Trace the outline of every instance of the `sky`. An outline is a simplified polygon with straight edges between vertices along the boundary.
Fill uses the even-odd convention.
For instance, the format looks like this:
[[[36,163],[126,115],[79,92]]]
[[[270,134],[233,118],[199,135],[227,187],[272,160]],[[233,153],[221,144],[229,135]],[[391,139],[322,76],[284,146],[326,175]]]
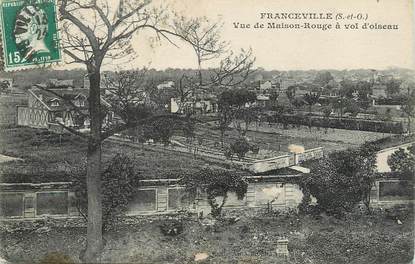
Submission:
[[[255,66],[271,70],[348,69],[364,68],[383,69],[389,67],[414,68],[415,54],[414,49],[414,8],[412,0],[262,0],[164,0],[163,3],[173,10],[186,16],[205,16],[213,20],[221,19],[224,24],[222,33],[223,39],[230,42],[233,50],[247,49],[251,47],[256,58]],[[343,24],[358,22],[360,27],[364,23],[393,24],[398,26],[398,30],[372,30],[354,29],[328,30],[321,30],[299,29],[295,30],[281,29],[238,29],[234,27],[234,22],[254,24],[258,22],[266,24],[270,22],[281,23],[326,23],[335,24],[336,20],[296,20],[260,19],[260,13],[266,13],[301,12],[359,14],[368,15],[367,22],[355,19],[349,22],[345,20],[339,21]],[[196,56],[189,45],[176,40],[176,47],[165,41],[151,45],[149,39],[151,32],[141,32],[133,38],[133,46],[138,55],[137,59],[130,63],[117,65],[108,62],[105,67],[111,69],[139,68],[145,66],[158,69],[173,68],[197,68]],[[217,66],[217,61],[205,62],[204,67],[213,67]]]

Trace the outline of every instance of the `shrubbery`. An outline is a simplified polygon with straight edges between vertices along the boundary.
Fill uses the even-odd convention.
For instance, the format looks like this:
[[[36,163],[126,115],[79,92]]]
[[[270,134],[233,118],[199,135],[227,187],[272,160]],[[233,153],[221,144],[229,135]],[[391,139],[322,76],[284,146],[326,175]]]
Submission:
[[[375,171],[376,155],[377,148],[372,144],[364,144],[360,149],[350,149],[343,151],[335,152],[326,157],[315,162],[311,166],[311,173],[302,178],[300,184],[306,197],[301,204],[300,208],[303,212],[307,210],[308,195],[314,196],[317,200],[318,206],[323,210],[329,213],[337,214],[352,210],[359,202],[363,202],[369,210],[370,196],[370,191],[377,176]]]
[[[109,229],[115,218],[126,211],[128,203],[131,199],[134,193],[136,188],[139,184],[139,177],[135,174],[133,162],[128,156],[121,154],[117,154],[109,163],[106,169],[102,173],[102,200],[103,222],[103,229],[105,230]],[[81,166],[74,169],[71,173],[73,180],[77,206],[81,214],[85,217],[87,216],[87,199],[86,176],[86,166]]]
[[[254,144],[250,144],[244,137],[240,137],[235,140],[235,141],[231,143],[229,147],[225,148],[224,153],[225,157],[228,159],[232,159],[232,158],[235,153],[239,160],[242,160],[249,151],[251,151],[255,154],[259,154],[259,146],[258,146]]]
[[[392,154],[388,159],[388,164],[390,167],[392,172],[400,178],[403,179],[412,180],[414,179],[415,169],[415,145],[413,145],[407,149],[409,150],[405,152],[405,150],[401,148],[397,151]]]
[[[242,176],[238,175],[233,172],[228,170],[205,168],[196,173],[190,174],[185,174],[180,182],[185,185],[187,191],[194,193],[199,190],[206,193],[208,202],[211,208],[211,213],[213,217],[218,218],[221,216],[222,209],[226,202],[228,196],[228,192],[235,192],[238,199],[243,199],[247,191],[248,183]],[[221,201],[216,200],[218,197],[222,197]]]
[[[176,219],[172,220],[169,220],[165,221],[160,225],[160,229],[163,234],[163,235],[170,236],[174,236],[178,235],[182,233],[184,228],[183,226],[183,222],[181,220],[177,220]]]
[[[339,118],[331,117],[327,118],[320,116],[289,115],[283,115],[274,117],[272,121],[283,124],[288,124],[308,126],[319,127],[325,127],[341,129],[368,131],[376,132],[393,133],[399,134],[405,132],[404,125],[400,122],[372,120],[352,118]]]

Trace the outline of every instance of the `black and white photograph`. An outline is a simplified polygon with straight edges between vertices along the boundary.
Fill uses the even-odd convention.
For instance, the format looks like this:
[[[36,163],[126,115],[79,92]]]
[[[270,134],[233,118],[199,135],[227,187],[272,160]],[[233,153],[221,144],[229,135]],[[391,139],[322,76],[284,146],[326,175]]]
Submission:
[[[414,264],[415,116],[415,6],[413,0],[43,0],[0,0],[0,264],[76,264],[80,263],[165,264],[207,263],[212,264]]]

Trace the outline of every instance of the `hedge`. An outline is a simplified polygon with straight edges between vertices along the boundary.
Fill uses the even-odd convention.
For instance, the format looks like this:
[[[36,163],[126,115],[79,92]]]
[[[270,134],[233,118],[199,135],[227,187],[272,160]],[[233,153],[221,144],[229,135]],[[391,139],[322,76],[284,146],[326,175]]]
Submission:
[[[302,125],[305,126],[321,127],[336,128],[341,129],[356,130],[378,132],[400,134],[405,132],[405,128],[402,122],[373,120],[353,118],[349,118],[331,117],[327,118],[320,116],[287,115],[280,116],[274,116],[267,120],[270,122],[276,122],[284,124]]]

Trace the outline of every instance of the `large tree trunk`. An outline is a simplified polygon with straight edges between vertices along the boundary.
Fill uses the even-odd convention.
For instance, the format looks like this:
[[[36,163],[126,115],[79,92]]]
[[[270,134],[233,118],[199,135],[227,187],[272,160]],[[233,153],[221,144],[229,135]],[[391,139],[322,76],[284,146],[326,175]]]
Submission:
[[[99,262],[99,258],[103,247],[102,232],[102,208],[101,185],[101,136],[102,120],[100,97],[100,75],[99,71],[89,71],[90,89],[88,101],[89,103],[90,123],[91,127],[88,145],[87,160],[87,184],[88,206],[87,242],[87,246],[85,254],[85,262],[90,263]]]
[[[201,64],[202,62],[200,57],[198,55],[198,81],[200,88],[203,84],[202,73],[202,68]]]

